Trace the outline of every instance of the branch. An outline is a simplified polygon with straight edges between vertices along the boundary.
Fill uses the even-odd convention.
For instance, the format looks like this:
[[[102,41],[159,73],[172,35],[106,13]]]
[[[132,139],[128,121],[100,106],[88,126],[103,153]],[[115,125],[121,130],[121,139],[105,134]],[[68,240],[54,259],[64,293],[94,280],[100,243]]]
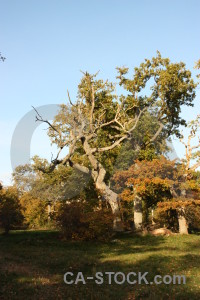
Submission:
[[[71,106],[75,107],[77,106],[73,104],[70,97],[69,92],[67,89],[68,98],[71,105]]]
[[[191,168],[189,169],[193,171],[199,167],[200,167],[200,161],[198,162],[191,167]]]
[[[140,118],[144,112],[145,112],[147,108],[146,107],[141,110],[140,111],[137,117],[136,116],[136,120],[134,126],[130,127],[132,128],[130,129],[126,132],[130,133],[135,129],[140,119]]]
[[[102,152],[110,150],[114,148],[119,145],[122,141],[128,138],[128,135],[124,135],[124,136],[120,138],[120,139],[116,141],[111,145],[106,147],[100,148],[95,148],[91,149],[91,153],[100,152]]]
[[[93,130],[93,118],[95,103],[94,88],[92,84],[92,104],[90,114],[90,127],[91,133]]]
[[[35,111],[37,115],[36,116],[36,121],[40,121],[41,122],[46,123],[55,131],[59,134],[59,135],[61,139],[61,135],[62,136],[60,131],[47,120],[44,120],[37,110],[36,109],[36,108],[32,106],[32,107]]]
[[[84,173],[89,175],[91,172],[89,169],[89,168],[86,167],[77,163],[73,163],[69,158],[68,162],[69,160],[69,165],[74,168]]]
[[[153,138],[150,139],[150,142],[156,141],[155,140],[161,132],[164,126],[163,123],[160,122],[160,127],[159,128],[153,137]]]

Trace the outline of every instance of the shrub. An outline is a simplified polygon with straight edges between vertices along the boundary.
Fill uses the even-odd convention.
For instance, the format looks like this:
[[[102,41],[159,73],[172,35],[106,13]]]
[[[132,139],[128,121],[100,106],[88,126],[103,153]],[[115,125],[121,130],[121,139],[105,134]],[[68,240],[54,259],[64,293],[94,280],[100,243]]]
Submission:
[[[67,239],[78,240],[100,240],[104,241],[109,239],[112,235],[112,229],[113,219],[111,211],[107,209],[100,210],[95,209],[91,210],[91,207],[88,211],[88,207],[86,204],[79,202],[73,202],[69,203],[65,203],[60,206],[58,211],[56,220],[58,225],[61,230],[62,235]]]
[[[12,188],[8,188],[6,189],[2,189],[0,192],[0,226],[4,229],[5,233],[9,233],[10,229],[12,229],[23,224],[23,216],[21,210],[21,205],[20,205],[16,189]]]
[[[188,207],[187,207],[185,212],[186,214],[186,218],[189,226],[189,230],[192,231],[199,231],[200,229],[200,210],[199,206],[197,206],[193,204],[194,205],[192,205]]]
[[[21,204],[24,217],[25,224],[30,228],[39,228],[44,227],[47,225],[48,221],[48,217],[47,206],[46,202],[40,199],[35,198],[30,195],[32,194],[27,193],[23,193],[25,194],[21,196],[20,201]]]
[[[157,222],[160,226],[161,227],[166,227],[172,230],[173,231],[178,232],[178,222],[177,213],[175,209],[163,210],[159,210],[159,208],[158,207],[155,211],[154,220],[156,224]]]

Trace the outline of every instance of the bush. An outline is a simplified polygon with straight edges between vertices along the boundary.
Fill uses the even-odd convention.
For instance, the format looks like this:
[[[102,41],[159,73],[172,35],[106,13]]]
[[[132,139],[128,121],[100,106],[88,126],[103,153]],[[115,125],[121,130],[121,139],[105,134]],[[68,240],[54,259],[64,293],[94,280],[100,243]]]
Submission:
[[[187,207],[185,211],[186,215],[186,217],[189,227],[189,231],[199,231],[200,229],[200,207],[195,205],[190,205],[192,206]]]
[[[57,214],[56,220],[58,225],[61,230],[62,235],[67,239],[72,240],[100,240],[104,241],[109,239],[112,235],[112,231],[113,219],[111,211],[107,209],[99,210],[95,209],[89,210],[85,203],[78,202],[73,202],[69,203],[61,204]]]
[[[21,210],[21,205],[20,205],[16,189],[12,188],[8,188],[6,189],[2,189],[0,192],[0,226],[4,229],[5,233],[9,233],[9,231],[17,226],[21,226],[23,223],[23,216]]]
[[[165,203],[159,203],[159,204],[156,210],[154,221],[158,223],[160,223],[161,226],[165,226],[170,229],[177,232],[179,227],[178,222],[177,209],[182,206],[180,201],[178,202],[171,202],[171,206],[175,206],[172,208],[167,207],[167,202]],[[186,205],[184,205],[185,209],[185,217],[187,221],[187,223],[189,227],[189,232],[195,231],[199,231],[200,227],[200,204],[199,200],[195,200],[186,198],[185,201],[181,202]]]
[[[35,198],[32,197],[29,193],[25,193],[20,199],[20,202],[21,204],[24,217],[25,224],[30,228],[41,228],[46,226],[48,222],[47,204],[46,203],[45,201]]]
[[[166,227],[171,230],[175,232],[178,232],[178,226],[179,228],[177,214],[176,210],[172,209],[166,210],[160,210],[158,207],[155,211],[154,220],[156,224],[157,222],[160,226],[161,227]]]

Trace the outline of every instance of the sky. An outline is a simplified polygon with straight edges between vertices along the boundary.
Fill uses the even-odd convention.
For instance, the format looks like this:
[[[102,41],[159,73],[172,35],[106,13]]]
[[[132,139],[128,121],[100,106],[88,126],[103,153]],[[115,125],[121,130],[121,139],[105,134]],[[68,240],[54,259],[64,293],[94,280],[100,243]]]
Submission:
[[[164,57],[168,57],[173,61],[184,61],[187,67],[192,70],[195,62],[200,58],[200,31],[199,18],[200,0],[181,1],[163,0],[140,1],[126,0],[122,1],[116,0],[88,0],[58,1],[44,0],[40,1],[36,0],[22,1],[0,0],[0,53],[7,58],[4,62],[0,62],[0,99],[1,103],[0,116],[0,179],[5,185],[10,183],[10,175],[12,171],[10,153],[12,136],[18,123],[32,108],[47,105],[67,103],[67,88],[73,100],[76,96],[77,86],[81,77],[81,70],[94,73],[100,70],[99,77],[115,81],[116,67],[125,65],[131,70],[145,59],[156,55],[158,49]],[[48,137],[44,125],[40,125],[34,132],[31,142],[31,156],[36,154],[49,159],[52,151]],[[183,108],[182,115],[188,121],[195,117],[200,111],[199,105],[200,93],[198,89],[194,108]],[[178,156],[183,156],[183,148],[178,141],[174,141],[174,146]]]

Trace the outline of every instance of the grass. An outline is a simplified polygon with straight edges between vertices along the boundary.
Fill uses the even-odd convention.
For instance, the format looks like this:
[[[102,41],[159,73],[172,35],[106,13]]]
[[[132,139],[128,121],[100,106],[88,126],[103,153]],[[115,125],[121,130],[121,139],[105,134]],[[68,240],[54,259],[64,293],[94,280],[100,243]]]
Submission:
[[[143,237],[128,235],[123,235],[116,237],[111,243],[89,242],[68,242],[60,240],[57,232],[51,231],[12,231],[9,236],[0,235],[0,299],[3,300],[15,299],[19,300],[28,299],[53,299],[96,299],[160,299],[199,299],[200,291],[200,235],[160,237],[148,236]],[[105,282],[101,285],[94,284],[94,281],[88,280],[86,286],[81,283],[69,285],[66,285],[63,280],[63,276],[68,270],[76,274],[81,271],[85,277],[94,275],[97,272],[119,272],[128,273],[132,271],[137,272],[149,272],[148,279],[152,279],[155,275],[178,274],[186,276],[186,285],[166,285],[162,284],[158,285],[130,285],[126,283],[119,285],[113,283],[109,285],[105,276]]]

